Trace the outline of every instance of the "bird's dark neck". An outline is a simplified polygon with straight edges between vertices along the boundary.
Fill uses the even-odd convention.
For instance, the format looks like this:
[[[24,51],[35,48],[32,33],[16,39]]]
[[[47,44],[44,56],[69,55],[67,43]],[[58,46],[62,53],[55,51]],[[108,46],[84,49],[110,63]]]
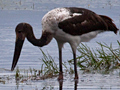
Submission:
[[[27,35],[27,37],[28,41],[32,43],[34,46],[38,46],[41,47],[48,44],[52,39],[52,34],[51,33],[43,32],[41,38],[40,39],[36,39],[33,32],[31,32],[31,33]]]
[[[34,35],[31,35],[27,37],[28,41],[34,45],[35,46],[37,46],[42,47],[43,46],[41,41],[42,41],[40,37],[40,39],[36,39]]]

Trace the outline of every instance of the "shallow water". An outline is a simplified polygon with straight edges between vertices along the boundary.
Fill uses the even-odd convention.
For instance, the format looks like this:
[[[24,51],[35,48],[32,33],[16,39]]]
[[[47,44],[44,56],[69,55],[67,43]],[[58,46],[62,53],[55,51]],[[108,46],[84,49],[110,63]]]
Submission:
[[[0,84],[0,90],[17,90],[15,89],[22,90],[58,90],[59,88],[59,83],[56,78],[49,79],[36,81],[32,81],[30,80],[24,83],[20,83],[17,85],[13,75],[15,75],[15,72],[13,72],[9,71],[11,67],[14,49],[15,39],[15,28],[18,23],[22,22],[26,22],[30,23],[33,27],[35,36],[39,39],[42,31],[41,24],[41,20],[44,14],[50,10],[55,8],[58,7],[71,7],[69,6],[77,7],[81,7],[86,8],[92,10],[97,13],[107,15],[113,19],[118,28],[120,28],[120,10],[119,12],[120,5],[120,1],[118,0],[89,0],[69,0],[69,2],[66,0],[59,1],[51,0],[10,0],[12,1],[6,0],[1,0],[0,3],[0,55],[0,77],[4,78],[8,77],[12,78],[10,80],[4,79],[6,80],[5,84],[1,83]],[[94,89],[107,89],[107,90],[111,89],[115,90],[116,89],[120,89],[120,83],[119,85],[120,79],[119,74],[119,70],[118,70],[114,73],[106,75],[102,74],[95,73],[97,74],[82,74],[80,70],[79,77],[79,81],[77,85],[77,89],[85,89],[89,90]],[[19,61],[17,65],[21,69],[29,69],[29,67],[37,69],[40,69],[42,63],[43,63],[40,59],[43,57],[41,52],[38,47],[36,47],[31,44],[26,40],[25,41],[21,55]],[[100,42],[104,42],[108,44],[112,43],[114,48],[118,48],[117,41],[118,39],[119,41],[119,34],[117,35],[111,32],[107,32],[100,34],[94,39],[87,43],[86,44],[92,48],[99,48],[99,47],[96,42],[96,41]],[[51,43],[48,45],[42,48],[42,50],[46,53],[48,52],[51,56],[55,58],[57,64],[58,62],[58,55],[57,44],[55,40],[53,39]],[[73,76],[67,75],[63,83],[63,90],[72,90],[74,89],[74,85]],[[70,50],[69,44],[65,44],[64,46],[63,53],[63,61],[65,61],[71,59],[72,57],[71,48]]]

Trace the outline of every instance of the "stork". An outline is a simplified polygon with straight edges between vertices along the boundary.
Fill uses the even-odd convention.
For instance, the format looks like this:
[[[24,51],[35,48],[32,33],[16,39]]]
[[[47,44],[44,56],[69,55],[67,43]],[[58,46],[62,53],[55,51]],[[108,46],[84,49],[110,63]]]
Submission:
[[[40,38],[41,39],[36,39],[34,35],[33,30],[31,25],[27,23],[20,23],[16,26],[15,33],[16,31],[16,36],[15,49],[13,59],[11,70],[12,72],[14,69],[18,61],[25,38],[26,37],[29,42],[30,42],[35,46],[41,47],[46,45],[50,43],[50,42],[54,37],[56,40],[58,45],[59,55],[59,75],[58,80],[63,80],[62,60],[62,48],[64,43],[69,43],[71,47],[73,52],[74,66],[75,78],[73,79],[78,79],[77,67],[76,52],[77,46],[82,42],[87,42],[92,39],[96,37],[96,35],[100,33],[100,32],[109,31],[113,31],[116,35],[118,30],[118,29],[110,17],[103,15],[99,15],[90,10],[82,8],[72,7],[66,7],[62,8],[57,8],[50,11],[42,17],[42,34]]]

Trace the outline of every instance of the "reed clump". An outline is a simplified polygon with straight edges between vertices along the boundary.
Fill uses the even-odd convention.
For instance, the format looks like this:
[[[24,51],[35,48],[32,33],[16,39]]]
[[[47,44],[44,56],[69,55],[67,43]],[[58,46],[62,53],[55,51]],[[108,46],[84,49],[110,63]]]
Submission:
[[[78,65],[81,69],[81,70],[90,71],[97,70],[99,72],[108,72],[112,70],[117,69],[120,67],[120,43],[118,40],[117,42],[119,46],[117,49],[113,49],[112,45],[111,43],[109,47],[106,43],[102,43],[98,42],[96,43],[100,46],[99,50],[97,47],[97,49],[93,49],[89,48],[86,44],[82,44],[81,42],[81,45],[77,48],[79,49],[77,49],[79,53],[80,51],[80,56],[77,57]],[[69,63],[72,63],[72,60],[69,60]]]
[[[111,71],[115,69],[119,69],[120,65],[120,42],[118,40],[117,43],[119,46],[117,49],[113,49],[112,45],[111,43],[109,47],[107,44],[98,42],[97,43],[99,46],[100,47],[96,49],[92,49],[85,44],[81,43],[81,45],[77,48],[79,49],[77,49],[80,54],[80,56],[77,56],[77,64],[79,68],[80,66],[80,70],[83,70],[85,72],[89,72],[96,71],[102,73],[100,72],[105,73],[109,73]],[[43,56],[43,58],[39,59],[43,61],[43,64],[42,64],[40,69],[38,70],[30,68],[29,70],[23,70],[24,73],[21,72],[21,69],[20,71],[18,67],[16,70],[16,72],[15,79],[21,82],[27,81],[30,80],[40,80],[56,77],[58,77],[59,73],[59,69],[57,64],[56,63],[54,58],[48,54],[45,54],[42,50],[42,49],[39,50],[42,52]],[[71,66],[73,63],[73,59],[69,60],[68,61],[68,62],[63,63],[64,69],[64,74],[73,74],[74,72],[73,68],[71,68]],[[70,68],[68,68],[66,64],[69,64],[70,66]]]

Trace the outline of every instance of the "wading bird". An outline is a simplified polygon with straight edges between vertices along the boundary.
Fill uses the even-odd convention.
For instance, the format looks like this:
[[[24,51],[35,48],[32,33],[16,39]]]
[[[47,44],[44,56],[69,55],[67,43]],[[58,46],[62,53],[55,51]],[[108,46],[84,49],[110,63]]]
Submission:
[[[73,52],[74,66],[75,78],[73,79],[78,79],[76,55],[76,49],[80,42],[87,42],[93,38],[95,38],[98,33],[106,31],[113,31],[116,35],[118,30],[116,26],[113,22],[111,18],[107,16],[101,15],[99,15],[87,9],[74,7],[66,7],[64,8],[57,8],[50,11],[46,14],[44,16],[42,19],[42,35],[40,39],[36,39],[34,35],[33,30],[31,25],[27,23],[21,23],[17,25],[15,30],[16,34],[15,50],[14,52],[13,61],[11,69],[13,71],[18,61],[23,44],[25,37],[26,37],[29,42],[36,46],[41,47],[45,45],[49,44],[53,37],[54,38],[55,38],[57,42],[58,46],[59,54],[59,75],[58,80],[62,80],[63,79],[62,60],[62,50],[63,44],[67,42],[69,43],[71,47]]]

